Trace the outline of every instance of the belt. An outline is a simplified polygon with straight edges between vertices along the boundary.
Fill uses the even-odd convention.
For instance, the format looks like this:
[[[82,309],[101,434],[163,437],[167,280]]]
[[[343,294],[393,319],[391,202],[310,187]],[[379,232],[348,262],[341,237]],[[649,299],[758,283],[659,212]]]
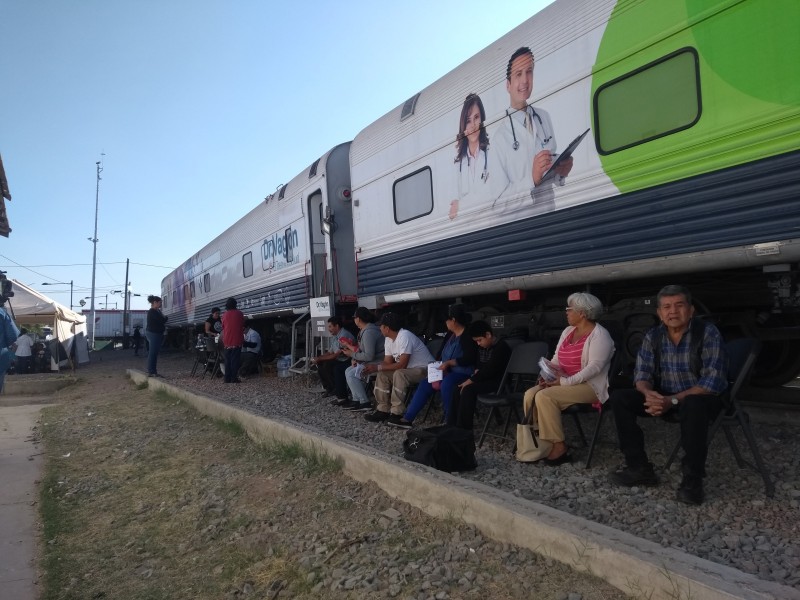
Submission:
[[[243,346],[236,346],[230,347],[226,346],[225,348],[226,350],[231,349],[239,349]]]

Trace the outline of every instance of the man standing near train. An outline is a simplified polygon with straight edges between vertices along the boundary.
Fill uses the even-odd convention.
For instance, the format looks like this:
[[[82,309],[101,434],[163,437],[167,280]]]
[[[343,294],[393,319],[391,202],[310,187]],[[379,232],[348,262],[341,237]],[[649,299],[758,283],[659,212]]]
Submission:
[[[226,310],[222,317],[222,340],[224,345],[225,355],[225,362],[224,383],[240,383],[238,376],[241,360],[241,353],[244,340],[244,329],[245,323],[243,313],[237,308],[238,302],[233,296],[227,299],[225,306]]]
[[[514,52],[508,62],[506,72],[506,86],[509,96],[510,106],[498,130],[494,135],[491,147],[497,162],[497,168],[493,168],[493,175],[499,178],[497,189],[502,190],[493,205],[505,214],[532,205],[537,213],[555,210],[554,195],[554,185],[563,186],[573,164],[572,156],[558,166],[555,175],[543,180],[543,176],[552,164],[557,146],[551,119],[546,111],[528,104],[533,88],[534,56],[529,47],[521,47]]]
[[[707,451],[707,437],[709,424],[722,408],[721,395],[727,387],[727,357],[720,332],[714,325],[695,318],[689,290],[682,286],[670,285],[661,289],[657,296],[657,313],[662,323],[648,331],[638,353],[634,375],[635,389],[619,389],[612,392],[609,400],[615,419],[621,450],[625,458],[625,467],[611,475],[611,482],[625,486],[657,485],[658,480],[645,452],[643,433],[637,422],[638,417],[654,416],[679,421],[681,429],[681,444],[684,451],[682,462],[683,479],[677,491],[677,499],[684,503],[697,505],[703,502],[703,481]]]

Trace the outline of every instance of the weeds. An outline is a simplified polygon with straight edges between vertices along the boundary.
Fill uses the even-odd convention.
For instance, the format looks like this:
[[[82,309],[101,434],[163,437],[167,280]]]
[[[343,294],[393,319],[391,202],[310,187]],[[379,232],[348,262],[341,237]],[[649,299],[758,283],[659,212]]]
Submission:
[[[343,467],[342,459],[332,457],[326,453],[315,448],[305,446],[299,442],[284,442],[272,441],[263,444],[262,448],[266,458],[287,466],[291,465],[298,466],[306,476],[314,476],[337,473],[341,471]]]

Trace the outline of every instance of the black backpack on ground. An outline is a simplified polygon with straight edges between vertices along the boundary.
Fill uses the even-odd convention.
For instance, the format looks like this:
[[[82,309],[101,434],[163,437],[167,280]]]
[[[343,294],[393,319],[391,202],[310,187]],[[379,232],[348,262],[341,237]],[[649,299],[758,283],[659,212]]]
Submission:
[[[445,425],[426,428],[412,429],[407,432],[407,436],[403,443],[404,457],[408,460],[429,466],[447,472],[474,470],[477,466],[475,455],[475,443],[473,431]]]

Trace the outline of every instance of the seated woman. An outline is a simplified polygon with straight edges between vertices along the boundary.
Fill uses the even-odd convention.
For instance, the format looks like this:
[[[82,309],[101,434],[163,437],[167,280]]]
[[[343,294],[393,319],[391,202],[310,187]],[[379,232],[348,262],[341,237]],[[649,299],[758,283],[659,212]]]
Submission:
[[[393,415],[388,419],[387,424],[406,429],[410,428],[414,419],[431,398],[438,388],[441,392],[441,396],[445,414],[443,419],[447,420],[454,391],[458,385],[467,380],[473,372],[478,359],[478,346],[466,330],[472,316],[467,313],[463,304],[454,304],[449,307],[446,325],[448,332],[437,360],[441,361],[440,370],[445,371],[442,380],[435,385],[426,379],[420,382],[403,416]]]
[[[351,365],[345,371],[345,379],[353,400],[334,400],[330,404],[354,411],[368,411],[372,409],[372,404],[368,397],[363,370],[365,364],[379,364],[383,362],[384,356],[385,339],[379,328],[375,323],[375,318],[371,311],[361,306],[356,309],[353,320],[359,330],[358,336],[355,345],[343,343],[342,348],[343,353],[351,359]]]
[[[562,332],[552,361],[558,376],[550,382],[540,378],[538,385],[526,391],[524,398],[525,414],[529,414],[535,403],[535,418],[539,428],[539,437],[553,444],[551,451],[544,461],[548,465],[555,466],[572,461],[565,442],[560,412],[568,406],[581,403],[605,402],[608,397],[608,373],[614,349],[613,341],[608,331],[595,321],[602,312],[602,304],[599,299],[589,293],[575,293],[568,297],[566,312],[569,326]]]

